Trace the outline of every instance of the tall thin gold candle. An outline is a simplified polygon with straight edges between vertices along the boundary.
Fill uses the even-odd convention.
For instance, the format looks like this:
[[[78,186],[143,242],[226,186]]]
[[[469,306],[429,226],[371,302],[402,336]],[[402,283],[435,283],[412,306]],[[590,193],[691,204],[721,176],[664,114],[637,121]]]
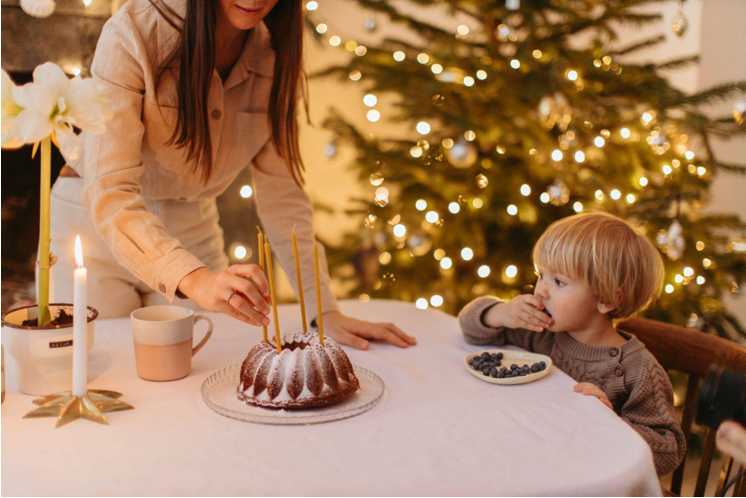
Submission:
[[[264,254],[264,236],[260,229],[258,235],[258,251],[259,265],[263,274],[265,273]],[[263,333],[263,342],[268,343],[268,334],[267,325],[262,325]]]
[[[314,256],[315,278],[316,286],[317,308],[318,313],[317,320],[319,331],[319,340],[321,345],[324,346],[323,325],[320,279],[319,268],[318,246],[318,242],[314,242]]]
[[[307,330],[306,315],[304,297],[301,270],[298,251],[297,240],[295,232],[293,227],[292,238],[294,253],[298,285],[300,305],[302,318],[303,328],[303,333],[306,334]]]
[[[279,355],[282,351],[280,331],[278,319],[276,296],[275,289],[271,255],[271,249],[268,241],[264,245],[267,269],[269,276],[270,291],[271,295],[276,340],[277,352]]]

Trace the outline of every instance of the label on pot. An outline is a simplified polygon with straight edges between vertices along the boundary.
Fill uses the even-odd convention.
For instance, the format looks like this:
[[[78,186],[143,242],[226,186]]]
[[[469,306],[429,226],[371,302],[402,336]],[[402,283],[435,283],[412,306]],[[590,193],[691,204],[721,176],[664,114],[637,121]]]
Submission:
[[[49,344],[49,348],[51,349],[58,348],[69,347],[73,345],[73,340],[65,340],[67,341],[54,342],[50,342]]]

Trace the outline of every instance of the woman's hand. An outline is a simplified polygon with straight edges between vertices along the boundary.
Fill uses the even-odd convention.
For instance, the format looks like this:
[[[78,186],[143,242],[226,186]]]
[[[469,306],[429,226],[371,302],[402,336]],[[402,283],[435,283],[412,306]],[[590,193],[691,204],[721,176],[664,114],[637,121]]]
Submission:
[[[266,325],[270,322],[267,316],[271,310],[268,304],[270,300],[269,286],[265,276],[257,265],[234,265],[221,272],[214,272],[205,267],[198,269],[184,277],[179,284],[178,289],[189,298],[207,311],[224,313],[248,324],[258,326]]]
[[[386,341],[402,348],[406,348],[417,343],[415,338],[408,335],[395,325],[391,323],[373,323],[349,317],[337,311],[323,313],[324,333],[339,343],[349,345],[357,349],[366,350],[369,346],[369,339]]]
[[[590,396],[594,396],[601,400],[601,402],[609,408],[613,410],[613,407],[607,396],[604,391],[597,386],[591,383],[579,383],[574,386],[574,392],[581,392],[585,395]]]
[[[724,421],[718,429],[716,437],[717,446],[719,450],[731,456],[742,465],[746,465],[746,428],[735,422],[731,421]]]
[[[531,294],[523,294],[516,297],[505,303],[500,303],[493,306],[485,313],[483,320],[484,324],[491,327],[506,327],[512,329],[516,329],[521,328],[538,332],[541,332],[550,327],[554,324],[554,320],[543,312],[544,306],[540,299]]]

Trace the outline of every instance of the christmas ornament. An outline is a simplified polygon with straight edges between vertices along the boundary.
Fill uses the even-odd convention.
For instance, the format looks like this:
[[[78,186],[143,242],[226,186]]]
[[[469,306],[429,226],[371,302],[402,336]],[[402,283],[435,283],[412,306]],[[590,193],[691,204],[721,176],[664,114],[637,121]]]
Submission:
[[[54,11],[56,7],[56,4],[54,0],[20,0],[20,5],[23,11],[27,13],[28,15],[39,18],[45,18],[50,16]]]
[[[546,190],[550,197],[550,203],[556,206],[560,206],[569,202],[570,189],[562,180],[558,179]]]
[[[482,189],[487,187],[489,182],[486,176],[482,174],[480,174],[476,176],[476,183],[479,188]]]
[[[511,40],[511,36],[516,37],[514,29],[510,26],[501,22],[495,30],[495,36],[499,41],[504,42]]]
[[[455,167],[461,169],[469,168],[475,163],[478,157],[478,153],[477,149],[473,143],[469,142],[462,138],[460,138],[453,146],[452,148],[447,150],[446,154],[449,162]]]
[[[686,244],[683,235],[683,229],[679,221],[676,218],[672,223],[667,231],[661,230],[656,237],[656,241],[661,249],[671,260],[675,261],[681,257],[683,253]]]
[[[744,123],[744,114],[746,114],[746,98],[742,98],[742,99],[735,103],[733,110],[733,114],[735,122],[740,125]]]
[[[746,253],[746,239],[741,237],[736,237],[730,240],[728,248],[729,252],[740,253]]]
[[[324,154],[330,159],[336,156],[337,152],[337,145],[336,141],[331,141],[324,149]]]
[[[384,177],[382,173],[378,172],[375,172],[370,175],[370,183],[374,186],[379,186],[383,183],[384,179]]]
[[[672,23],[672,29],[675,34],[679,37],[683,36],[687,30],[688,26],[688,22],[686,18],[683,13],[683,0],[680,3],[679,11],[674,17]]]

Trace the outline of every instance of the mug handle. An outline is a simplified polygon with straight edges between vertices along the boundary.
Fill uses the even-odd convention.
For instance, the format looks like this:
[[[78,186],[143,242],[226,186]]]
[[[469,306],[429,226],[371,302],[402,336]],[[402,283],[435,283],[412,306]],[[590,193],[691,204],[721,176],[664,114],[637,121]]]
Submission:
[[[208,322],[209,326],[206,334],[200,342],[193,348],[192,353],[192,357],[195,356],[208,340],[211,336],[213,331],[213,323],[210,318],[205,315],[195,315],[194,320],[194,324],[201,320],[204,320]]]

